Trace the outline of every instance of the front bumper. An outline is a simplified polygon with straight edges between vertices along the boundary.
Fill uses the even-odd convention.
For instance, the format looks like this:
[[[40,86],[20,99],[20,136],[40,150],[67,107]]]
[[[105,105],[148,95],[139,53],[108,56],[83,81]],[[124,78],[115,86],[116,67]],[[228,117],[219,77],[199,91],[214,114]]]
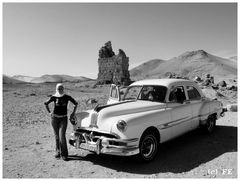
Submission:
[[[131,139],[127,139],[109,138],[106,136],[95,136],[94,137],[93,132],[89,133],[85,133],[76,132],[72,133],[70,138],[69,141],[70,145],[74,146],[77,149],[82,149],[97,153],[98,154],[107,154],[111,155],[128,156],[135,155],[139,153],[138,142],[138,138]]]

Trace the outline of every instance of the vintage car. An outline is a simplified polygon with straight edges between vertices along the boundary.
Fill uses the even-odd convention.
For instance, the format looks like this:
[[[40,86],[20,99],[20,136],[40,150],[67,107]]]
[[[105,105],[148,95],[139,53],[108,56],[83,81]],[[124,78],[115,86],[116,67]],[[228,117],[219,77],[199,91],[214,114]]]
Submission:
[[[118,86],[112,85],[109,98],[107,105],[97,106],[93,109],[76,114],[76,119],[74,123],[74,130],[69,141],[70,144],[78,149],[85,149],[100,154],[120,155],[125,156],[137,155],[142,160],[147,162],[153,160],[159,148],[159,144],[167,141],[199,127],[203,128],[207,132],[211,133],[215,129],[216,121],[220,116],[224,116],[224,111],[222,103],[215,99],[211,99],[204,96],[201,90],[195,82],[182,79],[153,79],[134,82],[126,89],[124,94],[120,92]]]

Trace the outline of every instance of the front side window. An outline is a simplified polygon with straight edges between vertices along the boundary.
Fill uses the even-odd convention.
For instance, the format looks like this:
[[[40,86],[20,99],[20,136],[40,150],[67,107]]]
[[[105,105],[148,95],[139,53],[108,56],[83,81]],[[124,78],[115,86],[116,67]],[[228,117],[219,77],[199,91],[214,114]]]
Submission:
[[[201,95],[200,94],[196,88],[192,86],[187,86],[187,90],[188,96],[190,100],[200,100],[201,99]]]
[[[169,97],[169,101],[172,102],[183,103],[186,99],[186,97],[184,91],[184,87],[182,86],[177,86],[179,87],[175,87],[170,93]]]
[[[144,100],[158,102],[165,102],[166,92],[167,92],[167,88],[163,86],[143,86],[142,90],[139,96],[139,100]]]

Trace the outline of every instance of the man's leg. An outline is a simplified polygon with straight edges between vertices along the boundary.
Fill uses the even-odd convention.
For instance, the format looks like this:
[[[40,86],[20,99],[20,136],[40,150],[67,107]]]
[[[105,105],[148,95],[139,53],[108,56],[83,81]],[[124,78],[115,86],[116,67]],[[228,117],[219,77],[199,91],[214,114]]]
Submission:
[[[51,123],[53,128],[55,139],[56,148],[56,152],[55,156],[56,158],[60,158],[60,149],[59,134],[59,120],[60,122],[59,118],[57,118],[53,116],[52,119]]]
[[[67,123],[67,117],[63,117],[65,118],[61,118],[60,125],[59,124],[60,138],[60,144],[61,156],[64,157],[68,157],[68,153],[67,144],[65,133],[66,134],[67,125],[68,121]]]

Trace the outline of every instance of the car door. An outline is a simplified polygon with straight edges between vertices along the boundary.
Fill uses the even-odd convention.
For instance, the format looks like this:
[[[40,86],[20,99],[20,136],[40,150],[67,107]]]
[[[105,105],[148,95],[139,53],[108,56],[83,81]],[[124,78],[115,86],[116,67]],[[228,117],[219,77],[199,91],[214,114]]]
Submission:
[[[199,115],[200,109],[202,105],[202,99],[201,95],[197,89],[193,86],[189,85],[190,86],[186,86],[187,93],[188,99],[191,105],[192,113],[192,120],[191,122],[192,126],[191,124],[192,129],[194,129],[198,127],[199,125],[199,118],[200,120]]]
[[[190,130],[191,128],[192,111],[190,102],[186,100],[186,94],[185,87],[183,86],[176,86],[170,90],[169,99],[168,98],[167,108],[170,109],[171,115],[171,120],[167,125],[169,130],[170,129],[171,130],[171,134],[172,138],[173,138],[186,132]],[[181,95],[179,94],[181,91]]]
[[[113,84],[112,84],[110,88],[109,98],[108,99],[107,104],[112,104],[116,103],[120,101],[120,94],[119,87],[117,85]]]

